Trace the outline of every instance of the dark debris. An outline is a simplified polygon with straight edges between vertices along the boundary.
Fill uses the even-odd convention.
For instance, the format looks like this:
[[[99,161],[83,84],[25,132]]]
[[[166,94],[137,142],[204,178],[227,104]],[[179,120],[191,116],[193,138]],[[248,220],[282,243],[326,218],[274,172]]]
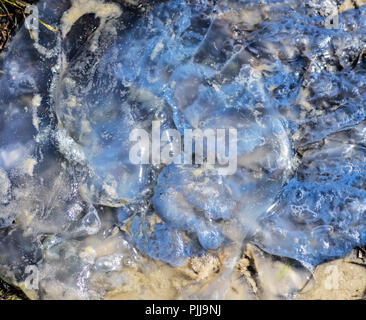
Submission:
[[[0,278],[0,300],[29,300],[21,290],[14,287],[8,284],[2,280]]]

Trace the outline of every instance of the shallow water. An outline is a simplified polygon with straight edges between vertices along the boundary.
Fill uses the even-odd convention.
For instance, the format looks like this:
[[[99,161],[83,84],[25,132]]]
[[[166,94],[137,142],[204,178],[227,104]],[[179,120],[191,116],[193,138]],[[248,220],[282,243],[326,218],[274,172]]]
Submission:
[[[118,289],[122,297],[146,298],[155,296],[160,277],[152,275],[164,269],[168,277],[163,298],[182,297],[225,297],[225,283],[232,281],[233,269],[240,257],[245,243],[252,242],[270,254],[297,260],[310,269],[322,262],[346,255],[353,247],[366,243],[364,178],[366,59],[366,7],[352,8],[341,6],[337,25],[329,25],[329,16],[337,3],[333,1],[219,1],[199,0],[152,1],[141,9],[109,1],[39,1],[39,17],[60,31],[53,32],[42,26],[33,32],[34,41],[30,39],[28,31],[23,27],[1,59],[0,105],[2,111],[0,119],[0,271],[3,278],[22,287],[31,296],[37,298],[99,298]],[[162,129],[176,129],[183,135],[184,129],[206,129],[235,128],[237,132],[237,169],[233,175],[223,175],[219,168],[206,165],[162,164],[131,164],[128,153],[133,145],[128,137],[133,129],[144,129],[152,136],[152,121],[159,121]],[[213,270],[202,280],[188,270],[201,258]],[[36,266],[38,286],[28,288],[29,266]],[[175,153],[172,141],[167,139],[161,148]],[[222,264],[217,275],[218,259]]]

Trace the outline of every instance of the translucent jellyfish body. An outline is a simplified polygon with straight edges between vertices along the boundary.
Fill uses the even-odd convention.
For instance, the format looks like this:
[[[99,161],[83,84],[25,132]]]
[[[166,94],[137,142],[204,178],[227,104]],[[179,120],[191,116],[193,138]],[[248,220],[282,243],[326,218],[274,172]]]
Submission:
[[[188,260],[210,256],[216,261],[234,243],[237,250],[223,263],[233,268],[241,252],[244,236],[253,240],[267,252],[296,259],[311,265],[346,254],[353,246],[365,244],[365,182],[364,153],[366,74],[365,61],[366,7],[351,8],[339,6],[337,25],[329,26],[332,10],[339,1],[301,0],[144,1],[142,8],[122,1],[83,0],[39,1],[39,18],[61,31],[56,33],[42,26],[33,32],[33,41],[25,27],[20,31],[1,61],[0,110],[0,276],[17,285],[25,283],[29,266],[38,268],[40,277],[38,298],[99,298],[117,285],[141,298],[148,290],[151,298],[159,285],[151,281],[151,270],[167,270],[166,280],[176,283],[175,277]],[[212,165],[204,152],[202,163],[191,165],[174,161],[168,164],[133,164],[128,153],[135,142],[128,139],[133,129],[144,129],[151,140],[153,119],[160,122],[161,130],[176,129],[183,143],[186,130],[236,130],[237,155],[232,174],[223,174],[228,164],[222,150],[216,153]],[[144,279],[143,288],[137,293],[134,279]],[[152,158],[147,147],[140,155]],[[216,293],[224,290],[220,285],[212,287]],[[215,149],[212,144],[204,142],[204,147]],[[231,273],[222,272],[227,280]],[[193,158],[199,157],[195,148]]]

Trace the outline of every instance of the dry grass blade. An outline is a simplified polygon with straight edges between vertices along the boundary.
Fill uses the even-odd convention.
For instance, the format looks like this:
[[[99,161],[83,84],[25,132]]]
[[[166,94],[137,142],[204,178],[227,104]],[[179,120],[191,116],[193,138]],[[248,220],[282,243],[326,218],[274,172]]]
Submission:
[[[0,50],[3,48],[10,37],[11,33],[18,27],[18,22],[22,22],[26,17],[30,15],[35,19],[42,25],[49,30],[53,32],[59,32],[55,28],[43,21],[36,15],[31,12],[33,11],[27,12],[27,6],[34,3],[34,0],[26,0],[22,1],[18,0],[0,0]],[[34,39],[33,35],[30,29],[26,25],[31,39]]]
[[[24,10],[26,6],[27,5],[19,1],[11,0],[0,0],[4,5],[7,4],[11,6],[13,6],[19,9]]]

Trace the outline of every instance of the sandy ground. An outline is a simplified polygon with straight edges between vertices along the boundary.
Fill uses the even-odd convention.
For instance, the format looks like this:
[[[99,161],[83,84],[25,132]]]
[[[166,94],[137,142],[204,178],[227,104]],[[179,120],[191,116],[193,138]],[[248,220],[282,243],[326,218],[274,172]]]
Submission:
[[[248,244],[228,283],[227,291],[223,298],[234,300],[279,299],[319,300],[342,299],[364,299],[366,292],[366,261],[364,249],[355,249],[345,258],[322,264],[311,271],[296,261],[270,255],[253,245]],[[219,291],[224,287],[221,282],[215,287],[215,283],[220,277],[220,273],[224,259],[224,254],[217,256],[208,254],[200,258],[191,259],[186,266],[179,268],[173,268],[161,263],[151,264],[148,271],[136,270],[127,270],[124,284],[106,294],[105,299],[168,299],[215,298],[215,288]]]
[[[251,290],[247,290],[246,296],[241,294],[233,295],[226,297],[230,298],[281,299],[318,300],[345,300],[366,299],[366,252],[365,248],[355,248],[349,255],[342,259],[339,259],[319,265],[312,271],[310,271],[299,263],[282,258],[269,255],[252,245],[248,245],[243,257],[238,265],[239,272]],[[238,289],[238,282],[233,285]]]
[[[341,300],[366,299],[366,265],[365,252],[360,249],[355,249],[345,258],[322,264],[317,267],[314,274],[314,281],[304,288],[303,292],[297,295],[297,299],[311,300],[318,299],[322,300],[326,299]]]
[[[242,257],[238,263],[232,275],[225,298],[232,299],[365,299],[366,293],[366,249],[358,248],[354,249],[347,257],[322,264],[310,271],[297,262],[269,255],[253,245],[248,245]],[[224,253],[217,256],[208,254],[200,258],[191,259],[187,265],[181,268],[173,268],[161,263],[152,264],[149,270],[126,270],[122,285],[117,289],[110,290],[104,298],[109,299],[182,299],[204,292],[212,281],[219,277],[222,262],[225,258]],[[15,26],[10,19],[0,12],[0,50],[6,42]],[[3,284],[0,288],[0,299],[14,299],[19,298],[16,291]],[[340,13],[366,4],[366,0],[346,0],[340,8]],[[111,274],[111,283],[117,279]]]

